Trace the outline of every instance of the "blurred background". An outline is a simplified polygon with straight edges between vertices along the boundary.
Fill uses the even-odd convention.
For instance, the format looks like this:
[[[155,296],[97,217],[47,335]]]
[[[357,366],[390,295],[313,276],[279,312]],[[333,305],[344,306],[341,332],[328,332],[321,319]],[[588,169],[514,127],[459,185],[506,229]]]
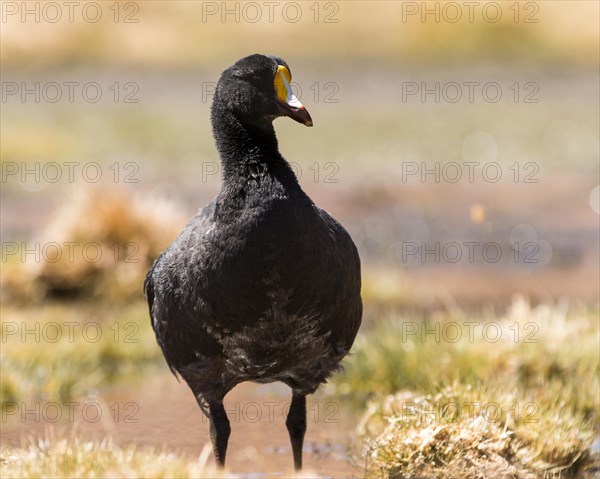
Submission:
[[[190,394],[167,376],[147,320],[140,284],[151,262],[174,238],[192,215],[220,191],[220,167],[211,132],[209,113],[213,90],[221,72],[240,58],[254,52],[279,55],[290,64],[296,93],[315,121],[312,129],[281,118],[275,124],[282,154],[292,164],[305,191],[349,230],[360,251],[364,270],[365,332],[392,316],[424,318],[435,312],[501,316],[514,305],[585,308],[596,325],[599,293],[599,3],[586,1],[505,2],[390,2],[386,1],[216,2],[164,1],[40,2],[1,1],[1,193],[3,362],[2,402],[115,395],[120,404],[143,400],[129,385],[148,367],[159,390],[166,385],[172,401],[188,401],[179,416],[196,413],[199,425],[177,449],[197,454],[199,438],[206,434]],[[164,424],[150,423],[164,397],[156,397],[139,414],[146,419],[133,428],[117,423],[116,437],[145,444],[160,445],[148,432],[165,434],[165,442],[182,440]],[[76,337],[90,321],[101,325],[103,336],[99,343],[66,340],[66,328],[57,344],[44,337],[45,324],[76,321]],[[336,465],[347,474],[348,457],[335,449],[346,433],[324,427],[315,442],[321,449],[326,471]],[[17,421],[15,413],[4,424],[3,439],[17,445],[27,429],[42,431],[48,421]],[[263,397],[264,389],[247,389],[237,398]],[[21,333],[31,321],[40,329],[28,338]],[[251,451],[232,460],[236,466],[257,455]],[[284,467],[290,458],[283,454],[272,467]],[[260,442],[265,431],[246,425]],[[127,333],[138,341],[132,344],[123,341]]]

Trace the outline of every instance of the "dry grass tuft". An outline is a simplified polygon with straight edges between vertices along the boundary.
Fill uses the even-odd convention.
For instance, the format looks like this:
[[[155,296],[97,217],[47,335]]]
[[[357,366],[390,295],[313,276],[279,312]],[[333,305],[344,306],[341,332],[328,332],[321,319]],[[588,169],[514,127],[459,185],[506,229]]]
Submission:
[[[30,479],[43,477],[60,478],[137,478],[160,479],[165,478],[196,479],[209,479],[251,477],[261,477],[260,474],[235,474],[227,470],[220,470],[207,464],[212,459],[212,446],[207,442],[196,461],[175,454],[149,447],[140,447],[133,445],[118,446],[109,438],[101,440],[89,440],[83,439],[73,432],[66,437],[49,429],[45,438],[28,437],[28,442],[20,448],[0,448],[0,469],[4,479]],[[284,477],[296,477],[306,479],[324,477],[312,471],[304,468],[299,476],[291,472]]]
[[[122,189],[87,186],[76,189],[71,199],[61,206],[34,244],[26,246],[29,251],[38,247],[41,253],[37,261],[35,255],[16,256],[12,262],[8,262],[2,277],[2,290],[8,299],[38,299],[46,297],[64,298],[73,297],[124,299],[141,294],[144,275],[156,257],[180,232],[185,223],[181,210],[172,202],[152,195],[132,194]]]
[[[540,403],[501,392],[456,385],[446,388],[434,396],[404,392],[386,397],[383,401],[371,403],[358,428],[359,435],[364,439],[367,449],[367,468],[375,477],[406,478],[454,478],[479,479],[483,477],[496,478],[527,479],[562,473],[566,477],[589,459],[589,446],[595,435],[589,426],[581,428],[581,418],[552,405],[550,398],[539,398]],[[555,423],[558,415],[563,416],[562,425]],[[565,429],[563,424],[568,424],[571,429]]]
[[[516,298],[511,308],[501,317],[476,318],[457,312],[439,314],[427,319],[391,318],[358,339],[352,359],[346,363],[347,374],[337,378],[336,385],[341,393],[352,391],[354,397],[372,397],[358,432],[367,445],[368,470],[375,477],[406,478],[460,477],[465,478],[527,478],[541,476],[570,477],[591,463],[590,448],[599,426],[599,326],[596,310],[543,305],[533,308],[522,298]],[[494,324],[493,330],[502,334],[497,341],[478,333],[472,336],[465,334],[457,341],[455,333],[435,335],[432,331],[442,331],[448,323],[463,324],[467,323]],[[431,332],[423,337],[422,330]]]
[[[226,477],[228,476],[205,466],[207,454],[202,455],[199,461],[191,462],[173,454],[146,448],[141,449],[134,446],[118,447],[110,439],[99,441],[85,441],[73,435],[67,438],[57,438],[51,437],[36,440],[32,439],[27,447],[20,449],[13,448],[0,450],[0,462],[3,478],[67,477],[90,478],[112,477],[131,478],[203,478]]]

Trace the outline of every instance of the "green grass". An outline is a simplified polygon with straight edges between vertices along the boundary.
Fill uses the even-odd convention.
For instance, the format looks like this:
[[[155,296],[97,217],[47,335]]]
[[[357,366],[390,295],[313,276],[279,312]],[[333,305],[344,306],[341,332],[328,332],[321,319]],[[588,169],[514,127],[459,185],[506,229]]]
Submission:
[[[151,370],[161,363],[162,356],[152,331],[145,302],[139,301],[128,304],[110,305],[106,304],[54,303],[41,306],[21,307],[2,305],[1,352],[2,372],[0,384],[0,402],[41,399],[54,400],[66,400],[81,396],[126,378],[130,379],[141,376],[140,372]]]
[[[539,306],[532,309],[524,299],[517,299],[504,316],[498,317],[488,314],[474,317],[458,311],[452,313],[434,312],[427,318],[390,315],[357,338],[351,358],[346,364],[346,372],[336,384],[341,393],[351,393],[361,401],[370,396],[393,393],[399,390],[407,389],[430,393],[457,381],[479,384],[491,381],[532,390],[560,385],[562,394],[575,407],[590,416],[599,406],[596,392],[598,384],[598,311],[589,309],[570,310],[566,307]],[[591,386],[587,392],[571,386],[574,377],[582,379]]]
[[[353,354],[345,363],[346,373],[337,377],[334,386],[340,396],[353,399],[364,414],[357,431],[370,474],[375,477],[453,477],[478,478],[481,471],[489,477],[526,478],[558,473],[568,478],[590,462],[589,448],[598,428],[598,325],[596,309],[541,306],[533,308],[519,298],[505,315],[476,317],[462,313],[433,313],[425,319],[391,316],[378,324],[366,324],[364,333],[358,337]],[[163,360],[154,339],[143,300],[128,304],[52,303],[42,306],[2,305],[2,403],[29,399],[68,400],[135,376],[141,378]],[[46,475],[68,477],[98,477],[110,475],[133,477],[192,477],[202,470],[174,456],[156,451],[117,447],[109,442],[86,442],[75,437],[68,439],[51,437],[19,449],[2,451],[3,477],[38,477],[43,470]],[[463,325],[463,338],[454,342],[456,327],[449,324]],[[103,333],[99,340],[90,340],[98,325]],[[466,334],[465,323],[474,322],[472,337]],[[492,343],[492,332],[501,331],[502,338]],[[40,330],[21,337],[24,324],[31,331]],[[62,336],[53,343],[57,324]],[[487,341],[482,333],[485,324],[487,329]],[[430,332],[423,338],[424,327]]]
[[[470,317],[459,312],[451,314],[435,314],[426,319],[391,317],[357,339],[353,356],[346,364],[347,373],[337,378],[337,392],[353,396],[358,404],[370,397],[369,407],[358,429],[365,443],[369,469],[375,477],[481,477],[478,471],[485,471],[492,477],[530,477],[562,471],[566,474],[573,473],[589,460],[589,448],[599,427],[599,363],[598,340],[599,330],[597,310],[542,306],[531,309],[526,301],[518,299],[504,317]],[[462,331],[462,337],[456,341],[457,323]],[[480,324],[471,326],[473,334],[469,335],[468,322]],[[501,331],[501,339],[492,341]]]

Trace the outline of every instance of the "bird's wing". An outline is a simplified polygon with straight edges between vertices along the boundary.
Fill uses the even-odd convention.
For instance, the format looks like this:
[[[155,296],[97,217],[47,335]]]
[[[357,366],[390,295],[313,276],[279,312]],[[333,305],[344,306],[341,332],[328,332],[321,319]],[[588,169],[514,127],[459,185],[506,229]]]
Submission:
[[[157,341],[165,354],[165,358],[172,373],[177,377],[177,373],[173,364],[169,359],[170,355],[165,350],[165,345],[160,330],[159,322],[168,320],[160,304],[155,302],[157,291],[157,285],[164,283],[166,270],[163,259],[167,261],[172,249],[184,249],[192,243],[200,241],[202,234],[210,230],[214,223],[214,214],[215,200],[204,208],[199,211],[169,248],[159,255],[145,277],[144,284],[144,291],[148,304],[151,322],[152,326],[157,338]]]
[[[348,354],[356,336],[361,323],[362,313],[362,301],[360,296],[361,284],[361,271],[360,258],[356,247],[349,234],[342,225],[324,210],[317,207],[320,216],[327,226],[333,246],[329,253],[329,259],[332,263],[331,273],[336,275],[328,280],[335,284],[338,308],[331,319],[331,334],[330,339],[332,346],[340,358]]]

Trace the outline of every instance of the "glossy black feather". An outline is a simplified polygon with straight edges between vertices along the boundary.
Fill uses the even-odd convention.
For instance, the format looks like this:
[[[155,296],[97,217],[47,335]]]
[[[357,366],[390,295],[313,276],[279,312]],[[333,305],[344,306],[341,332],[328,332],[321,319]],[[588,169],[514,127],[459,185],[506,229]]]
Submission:
[[[224,72],[218,84],[212,108],[213,130],[223,166],[223,183],[219,195],[196,215],[170,247],[160,255],[148,273],[144,285],[156,338],[172,371],[177,371],[188,383],[196,395],[205,401],[219,400],[234,386],[243,381],[271,382],[282,381],[301,394],[311,393],[335,371],[351,347],[361,322],[362,306],[360,295],[360,261],[355,245],[343,227],[325,211],[317,207],[301,189],[291,168],[279,153],[272,121],[279,115],[273,103],[273,79],[281,58],[254,55],[241,60]]]

